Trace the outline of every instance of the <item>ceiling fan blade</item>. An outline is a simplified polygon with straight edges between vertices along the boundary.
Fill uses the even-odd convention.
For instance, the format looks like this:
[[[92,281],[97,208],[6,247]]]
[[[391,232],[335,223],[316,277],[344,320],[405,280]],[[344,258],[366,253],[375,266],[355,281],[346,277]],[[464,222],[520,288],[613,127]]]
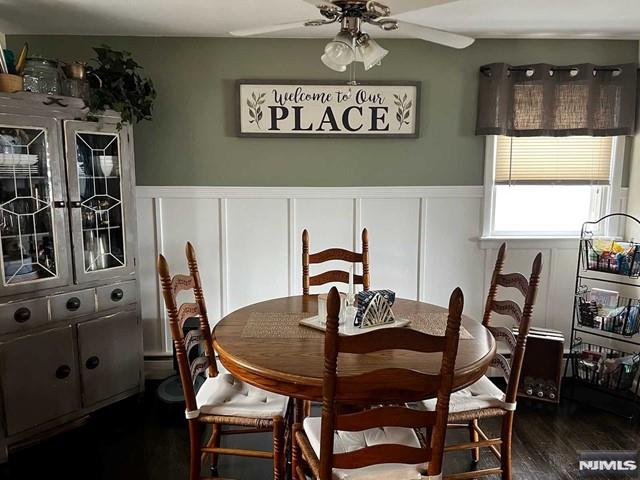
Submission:
[[[314,6],[318,7],[322,5],[326,5],[330,6],[334,5],[332,1],[330,0],[302,0]]]
[[[399,33],[427,41],[458,49],[462,49],[467,47],[474,43],[475,39],[470,37],[414,24],[402,21],[398,21],[399,27]]]
[[[457,2],[461,0],[386,0],[388,1],[382,0],[381,3],[385,4],[391,8],[392,15],[396,15],[407,12],[424,9],[444,4]]]
[[[391,10],[392,15],[423,9],[438,5],[460,1],[461,0],[378,0],[383,4],[388,6]],[[333,2],[329,0],[304,0],[305,2],[316,6],[324,4],[333,5]],[[362,3],[366,3],[366,0],[361,0]]]
[[[306,20],[301,20],[301,21],[286,23],[269,25],[269,26],[251,28],[243,29],[236,30],[229,32],[232,36],[236,36],[241,37],[258,35],[281,31],[290,30],[298,28],[301,28],[305,26]]]

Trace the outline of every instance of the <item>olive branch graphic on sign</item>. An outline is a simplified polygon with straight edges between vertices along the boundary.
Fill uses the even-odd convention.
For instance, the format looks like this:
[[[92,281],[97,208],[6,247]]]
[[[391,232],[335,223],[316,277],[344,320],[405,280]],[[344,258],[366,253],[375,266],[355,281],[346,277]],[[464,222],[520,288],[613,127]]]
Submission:
[[[251,118],[248,123],[255,123],[258,128],[262,131],[262,125],[261,127],[260,122],[263,116],[261,105],[265,103],[265,97],[266,93],[262,93],[256,96],[255,92],[251,92],[251,98],[247,98],[248,113]]]
[[[398,123],[398,131],[405,125],[409,125],[409,121],[408,119],[411,113],[412,101],[407,99],[407,96],[406,92],[402,98],[398,94],[393,94],[394,98],[394,103],[398,108],[396,114],[396,119]]]

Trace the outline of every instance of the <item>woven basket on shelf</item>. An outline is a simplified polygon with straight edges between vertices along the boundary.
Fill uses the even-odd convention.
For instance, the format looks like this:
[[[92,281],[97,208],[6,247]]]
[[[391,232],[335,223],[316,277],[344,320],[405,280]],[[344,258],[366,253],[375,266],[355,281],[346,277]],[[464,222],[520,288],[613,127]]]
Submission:
[[[10,93],[20,91],[22,91],[23,87],[23,77],[19,75],[0,73],[0,92],[6,92]]]

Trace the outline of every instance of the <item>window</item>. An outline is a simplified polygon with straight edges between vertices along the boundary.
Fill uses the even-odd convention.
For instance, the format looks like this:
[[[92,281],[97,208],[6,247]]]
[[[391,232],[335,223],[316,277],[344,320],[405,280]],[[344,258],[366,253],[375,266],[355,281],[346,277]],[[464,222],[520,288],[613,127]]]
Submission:
[[[484,236],[573,236],[579,234],[583,222],[595,219],[611,211],[618,210],[619,202],[622,161],[624,150],[624,137],[514,137],[488,136],[487,141],[485,167],[485,203]]]

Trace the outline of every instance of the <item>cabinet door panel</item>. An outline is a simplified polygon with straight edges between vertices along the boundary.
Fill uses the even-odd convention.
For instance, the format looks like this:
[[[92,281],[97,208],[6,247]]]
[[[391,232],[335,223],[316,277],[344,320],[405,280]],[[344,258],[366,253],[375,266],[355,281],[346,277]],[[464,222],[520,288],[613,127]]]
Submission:
[[[132,223],[135,219],[132,194],[131,157],[126,128],[118,132],[115,125],[85,122],[67,121],[65,125],[67,167],[71,205],[71,219],[75,250],[74,254],[76,278],[79,282],[119,277],[133,272],[135,247],[131,244],[134,236]]]
[[[9,436],[69,413],[80,407],[78,377],[75,359],[75,354],[72,326],[62,328],[24,337],[2,346],[2,357],[1,378],[7,429]]]
[[[46,288],[66,285],[70,282],[67,231],[67,217],[64,172],[61,168],[59,131],[58,123],[53,119],[0,114],[0,251],[2,260],[0,264],[0,294],[9,294],[29,292],[37,288]]]
[[[140,378],[141,342],[135,307],[93,320],[78,324],[78,337],[80,365],[84,406],[89,406],[137,386]]]

